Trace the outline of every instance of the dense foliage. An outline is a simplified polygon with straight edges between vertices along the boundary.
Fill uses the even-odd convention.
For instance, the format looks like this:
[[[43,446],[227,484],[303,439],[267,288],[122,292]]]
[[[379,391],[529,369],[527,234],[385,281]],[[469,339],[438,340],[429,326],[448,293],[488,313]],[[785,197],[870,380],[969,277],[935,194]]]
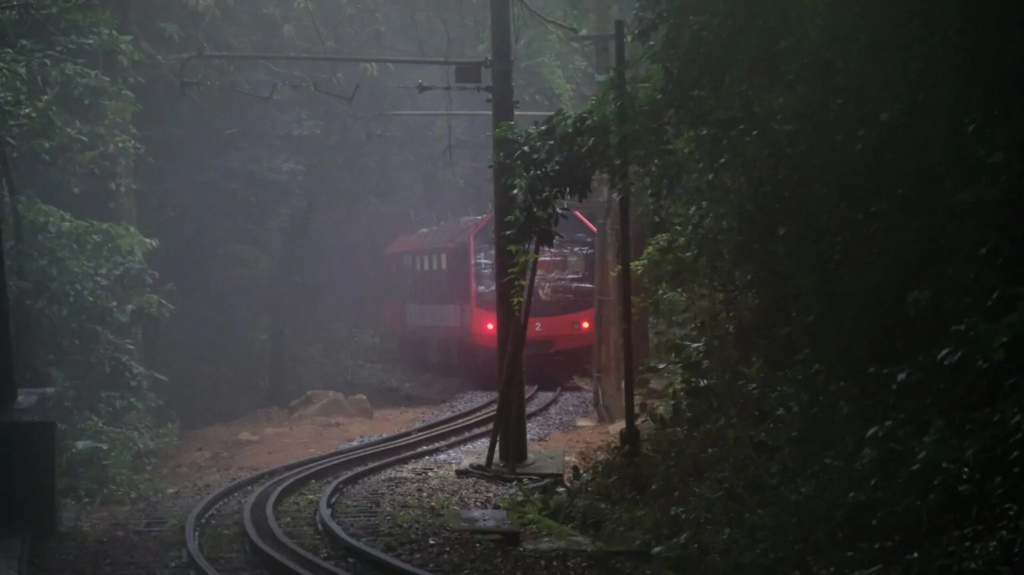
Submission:
[[[630,145],[633,189],[642,194],[656,234],[638,268],[645,282],[670,398],[651,412],[639,472],[612,457],[597,466],[560,505],[566,517],[599,531],[630,534],[679,571],[705,573],[1016,572],[1024,555],[1021,520],[1024,401],[1020,378],[1024,329],[1022,153],[1020,7],[1001,12],[989,4],[838,1],[820,3],[737,0],[644,0],[635,25],[640,54],[634,66],[628,125],[616,125],[603,100],[586,116],[563,115],[517,136],[518,183],[525,191],[518,221],[530,233],[551,214],[552,196],[540,190],[582,195],[595,168],[616,172],[612,143],[625,136]]]
[[[16,363],[21,384],[56,388],[61,438],[60,466],[63,492],[86,498],[132,495],[139,492],[138,474],[149,469],[159,448],[173,436],[173,430],[154,416],[159,402],[149,389],[153,376],[140,361],[135,334],[140,321],[166,316],[170,307],[153,292],[155,276],[144,260],[156,244],[140,235],[125,219],[131,215],[134,189],[132,167],[139,149],[129,120],[137,105],[125,78],[110,66],[112,61],[123,67],[137,57],[127,38],[116,32],[116,22],[107,10],[77,2],[52,0],[0,9],[0,128],[3,132],[4,173],[7,212],[4,223],[7,258],[18,355]]]

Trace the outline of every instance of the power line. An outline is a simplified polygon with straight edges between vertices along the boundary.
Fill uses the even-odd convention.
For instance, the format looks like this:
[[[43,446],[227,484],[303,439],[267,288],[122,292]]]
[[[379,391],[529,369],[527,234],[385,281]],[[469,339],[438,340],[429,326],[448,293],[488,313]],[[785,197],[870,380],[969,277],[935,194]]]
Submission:
[[[426,84],[419,80],[415,85],[397,85],[392,87],[399,89],[414,89],[421,94],[433,91],[460,92],[473,92],[480,93],[484,92],[491,93],[491,86],[475,85],[477,86],[447,85],[439,86]]]

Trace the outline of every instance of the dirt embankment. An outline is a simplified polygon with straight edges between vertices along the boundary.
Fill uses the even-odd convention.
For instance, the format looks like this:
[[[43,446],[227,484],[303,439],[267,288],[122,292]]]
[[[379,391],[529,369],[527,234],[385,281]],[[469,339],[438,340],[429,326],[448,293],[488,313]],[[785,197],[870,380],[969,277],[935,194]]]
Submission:
[[[246,474],[335,450],[340,446],[364,436],[390,434],[412,425],[435,410],[434,406],[374,410],[371,418],[342,415],[322,417],[310,414],[324,413],[313,408],[303,413],[276,408],[257,411],[237,420],[184,433],[179,444],[166,456],[161,475],[169,488],[175,489],[189,485],[195,487],[217,485]],[[617,428],[595,423],[596,417],[580,419],[574,429],[555,432],[544,440],[532,442],[534,449],[564,450],[567,469],[584,461],[584,455],[609,442],[617,442]]]
[[[292,417],[285,409],[271,409],[261,410],[234,421],[184,433],[180,442],[165,460],[163,475],[170,488],[184,483],[218,483],[220,478],[236,476],[239,472],[260,470],[331,451],[362,436],[392,433],[412,424],[432,409],[428,407],[376,410],[372,419],[344,417],[332,418]]]

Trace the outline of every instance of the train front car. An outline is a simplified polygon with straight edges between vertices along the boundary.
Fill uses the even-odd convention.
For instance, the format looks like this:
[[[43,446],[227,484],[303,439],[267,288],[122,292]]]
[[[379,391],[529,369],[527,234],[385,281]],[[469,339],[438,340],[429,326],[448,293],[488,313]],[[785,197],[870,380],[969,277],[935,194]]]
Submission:
[[[527,368],[530,373],[560,379],[589,370],[594,338],[594,278],[596,229],[579,212],[569,211],[559,222],[557,229],[560,236],[551,248],[542,250],[538,263],[536,283],[531,306],[525,351]],[[476,228],[470,238],[473,270],[471,338],[481,365],[494,372],[497,353],[493,220],[489,217]]]

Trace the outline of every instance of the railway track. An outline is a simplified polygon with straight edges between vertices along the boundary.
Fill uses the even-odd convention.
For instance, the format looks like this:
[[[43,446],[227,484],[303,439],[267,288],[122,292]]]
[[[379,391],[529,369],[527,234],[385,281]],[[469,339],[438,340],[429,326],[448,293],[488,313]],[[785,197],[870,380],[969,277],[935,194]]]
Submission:
[[[207,496],[190,513],[185,524],[186,552],[193,575],[230,575],[252,571],[247,558],[223,550],[222,534],[208,536],[204,546],[204,526],[216,531],[215,523],[228,520],[228,537],[244,537],[248,551],[270,572],[306,575],[360,575],[364,573],[395,572],[423,575],[427,573],[394,557],[346,532],[332,516],[333,507],[343,498],[345,488],[368,476],[394,465],[443,451],[488,435],[495,413],[496,398],[466,410],[387,436],[326,454],[300,460],[246,477],[223,487]],[[281,509],[300,495],[310,499],[315,492],[315,500],[308,513],[283,517]],[[302,542],[295,541],[296,525],[307,533],[314,528],[321,540],[314,546],[304,537]],[[560,395],[556,393],[530,408],[527,415],[531,417],[550,407]],[[329,561],[323,547],[342,548],[344,561]],[[346,505],[371,509],[374,502],[346,501]],[[527,389],[528,403],[536,395],[538,387]],[[243,529],[237,527],[239,510]],[[241,502],[241,510],[232,509]]]

